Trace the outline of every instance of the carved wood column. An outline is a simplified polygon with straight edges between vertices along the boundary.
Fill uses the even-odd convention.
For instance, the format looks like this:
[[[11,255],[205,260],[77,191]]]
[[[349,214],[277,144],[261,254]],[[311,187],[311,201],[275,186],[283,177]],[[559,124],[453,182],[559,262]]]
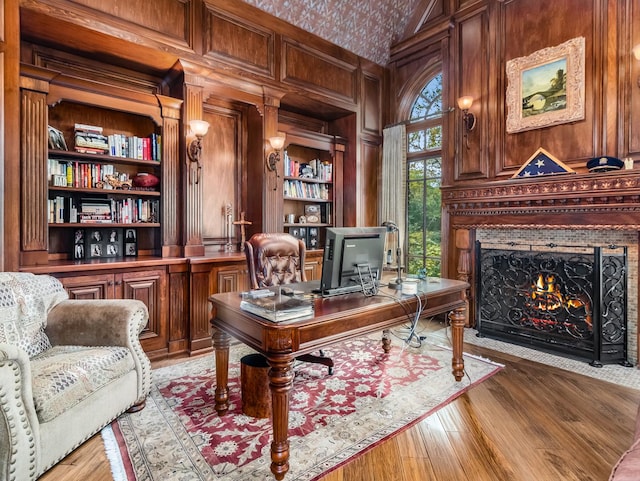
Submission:
[[[465,229],[459,229],[455,231],[455,241],[458,252],[457,279],[471,284],[470,280],[471,270],[471,257],[472,245],[470,231]],[[470,327],[471,323],[470,319],[475,319],[470,311],[470,300],[469,290],[465,292],[465,301],[466,305],[464,322],[465,326]],[[469,289],[473,291],[473,286]]]
[[[265,182],[263,186],[263,198],[262,221],[264,232],[281,232],[283,228],[282,176],[284,172],[282,159],[277,164],[275,173],[267,170],[266,157],[271,150],[271,147],[268,139],[276,134],[278,130],[278,114],[281,98],[265,93],[264,101],[263,130],[265,139],[263,143],[265,147],[262,157],[262,162]]]
[[[184,197],[184,232],[185,238],[184,255],[188,257],[204,255],[204,246],[202,236],[203,213],[202,208],[202,183],[198,182],[197,167],[189,160],[185,148],[182,154],[184,165],[183,185]],[[204,80],[202,76],[184,72],[184,102],[183,131],[186,137],[190,131],[189,120],[203,120],[203,92]]]
[[[0,89],[0,173],[0,205],[4,206],[0,210],[0,271],[12,271],[17,270],[19,262],[19,239],[17,227],[19,223],[19,209],[15,208],[19,201],[19,186],[15,179],[15,173],[19,170],[20,140],[20,135],[17,129],[8,127],[18,125],[20,116],[19,75],[20,39],[19,0],[5,0],[0,7],[0,81],[3,85]]]
[[[342,173],[346,147],[344,143],[336,141],[334,145],[333,172],[333,177],[334,205],[333,209],[334,225],[340,227],[344,225],[343,206],[344,208],[344,185]]]
[[[181,204],[180,199],[180,112],[183,101],[173,98],[157,95],[158,100],[161,107],[162,123],[162,171],[161,186],[163,207],[161,211],[162,235],[162,257],[182,256],[181,239],[181,228],[183,224],[183,214],[180,208]]]
[[[17,181],[21,187],[20,198],[20,265],[44,264],[48,263],[48,211],[47,205],[48,197],[48,111],[47,98],[50,76],[34,69],[33,76],[21,76],[20,81],[21,92],[20,155],[20,175]]]

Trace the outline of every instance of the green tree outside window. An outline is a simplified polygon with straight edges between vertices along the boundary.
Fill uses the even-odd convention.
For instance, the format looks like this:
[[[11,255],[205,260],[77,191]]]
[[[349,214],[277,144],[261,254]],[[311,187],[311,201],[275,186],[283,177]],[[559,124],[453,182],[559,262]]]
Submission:
[[[440,190],[442,174],[442,75],[438,74],[427,83],[416,99],[411,109],[410,122],[407,126],[407,245],[407,273],[414,274],[425,272],[427,276],[439,277],[441,273],[441,194]]]

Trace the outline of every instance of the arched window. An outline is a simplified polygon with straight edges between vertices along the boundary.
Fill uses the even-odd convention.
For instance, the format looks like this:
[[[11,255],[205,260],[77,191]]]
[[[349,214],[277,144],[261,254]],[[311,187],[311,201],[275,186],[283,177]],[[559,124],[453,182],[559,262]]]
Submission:
[[[411,107],[409,122],[406,127],[407,133],[407,272],[413,274],[424,272],[429,276],[440,277],[441,271],[441,197],[440,189],[442,174],[442,74],[438,73],[428,81]]]

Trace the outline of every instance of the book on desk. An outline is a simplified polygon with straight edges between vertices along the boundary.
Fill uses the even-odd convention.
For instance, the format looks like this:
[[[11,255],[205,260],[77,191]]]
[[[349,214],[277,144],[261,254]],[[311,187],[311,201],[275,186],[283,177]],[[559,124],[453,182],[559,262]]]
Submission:
[[[254,297],[244,297],[240,304],[241,309],[271,321],[276,322],[280,322],[309,316],[313,315],[314,310],[312,300],[280,295],[274,296],[252,298]]]

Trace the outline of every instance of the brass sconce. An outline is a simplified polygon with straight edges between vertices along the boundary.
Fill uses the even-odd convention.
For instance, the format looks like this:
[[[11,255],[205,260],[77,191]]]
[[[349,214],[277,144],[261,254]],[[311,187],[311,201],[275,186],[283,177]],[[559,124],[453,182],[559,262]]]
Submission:
[[[194,184],[198,184],[200,179],[202,167],[201,165],[202,139],[207,133],[209,126],[208,122],[201,120],[191,120],[189,123],[191,134],[195,137],[188,143],[187,154],[190,162],[196,164],[197,168],[196,178]],[[189,173],[189,178],[191,181],[191,175],[192,169],[190,164]]]
[[[279,176],[277,170],[277,164],[280,160],[280,152],[284,146],[285,141],[286,137],[283,132],[278,132],[277,135],[269,138],[269,142],[272,150],[269,154],[266,160],[267,167],[269,171],[274,171],[276,174],[276,180]],[[276,187],[273,187],[275,191],[277,188],[277,179],[276,182]]]
[[[640,61],[640,44],[638,44],[632,48],[632,52],[636,60]],[[639,76],[637,80],[637,84],[640,88],[640,77]]]
[[[476,118],[474,114],[469,111],[473,103],[473,97],[469,96],[464,96],[457,99],[458,107],[462,110],[463,114],[463,118],[464,136],[466,148],[469,149],[469,141],[468,137],[470,132],[475,128],[476,124]]]

